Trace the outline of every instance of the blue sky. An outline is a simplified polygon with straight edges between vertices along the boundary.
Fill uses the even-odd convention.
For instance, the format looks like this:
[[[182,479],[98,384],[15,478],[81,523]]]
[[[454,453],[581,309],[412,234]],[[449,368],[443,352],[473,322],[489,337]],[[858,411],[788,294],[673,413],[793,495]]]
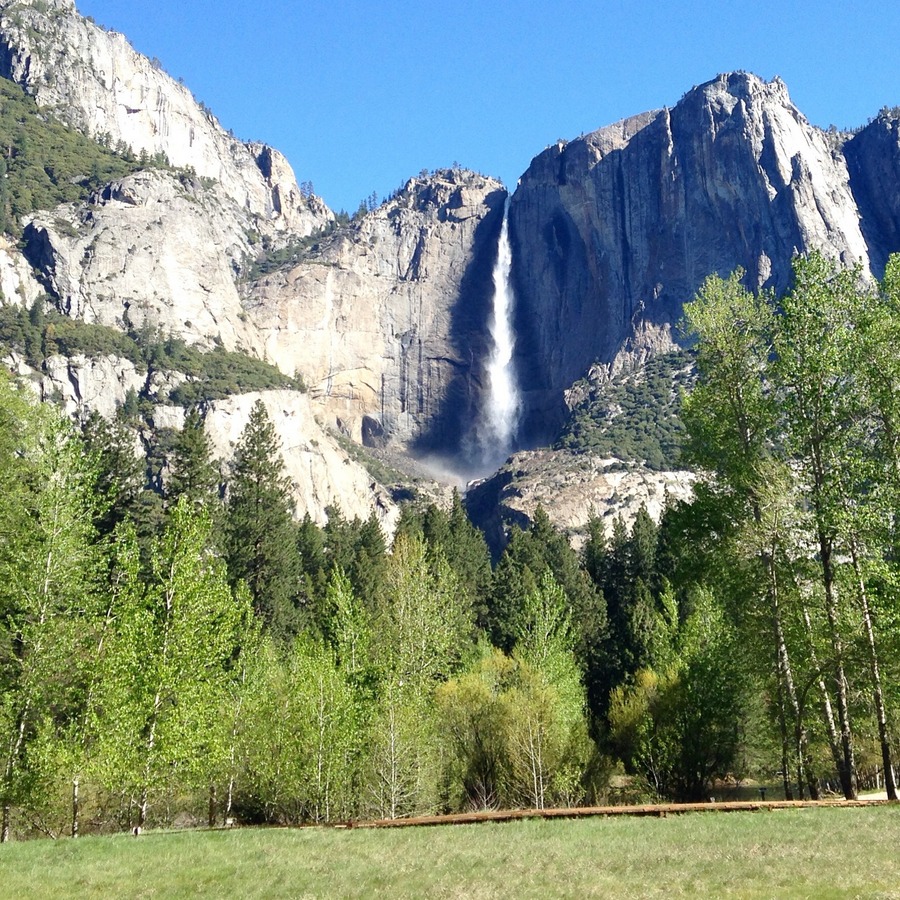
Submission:
[[[745,69],[769,79],[778,74],[788,85],[793,101],[815,125],[846,127],[862,124],[883,106],[900,104],[900,3],[826,0],[769,2],[610,0],[592,2],[519,0],[169,0],[75,0],[81,13],[127,35],[138,51],[158,58],[169,73],[179,78],[240,138],[266,141],[286,154],[300,181],[309,181],[332,208],[353,211],[374,190],[381,198],[421,170],[459,164],[500,178],[511,188],[536,153],[558,138],[571,138],[634,113],[676,103],[684,92],[726,70]]]

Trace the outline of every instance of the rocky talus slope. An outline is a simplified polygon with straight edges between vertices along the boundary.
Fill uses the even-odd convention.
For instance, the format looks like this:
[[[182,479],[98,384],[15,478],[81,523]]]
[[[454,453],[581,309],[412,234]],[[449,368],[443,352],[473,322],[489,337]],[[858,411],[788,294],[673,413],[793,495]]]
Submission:
[[[555,526],[569,533],[576,545],[584,539],[589,520],[593,517],[601,519],[608,535],[612,533],[615,520],[620,517],[629,530],[642,505],[655,520],[659,519],[668,503],[690,499],[698,475],[688,471],[652,471],[637,463],[624,463],[616,458],[605,458],[593,453],[543,449],[516,453],[491,477],[471,484],[467,496],[467,506],[473,519],[484,532],[495,551],[503,547],[512,526],[526,528],[538,505],[544,509]]]

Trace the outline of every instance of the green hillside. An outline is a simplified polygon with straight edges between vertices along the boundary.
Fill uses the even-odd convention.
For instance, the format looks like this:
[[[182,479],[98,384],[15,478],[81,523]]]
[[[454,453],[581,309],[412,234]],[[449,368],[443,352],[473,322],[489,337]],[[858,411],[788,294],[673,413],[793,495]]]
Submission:
[[[94,141],[56,121],[16,84],[6,79],[0,79],[0,209],[0,230],[19,236],[22,218],[37,210],[49,210],[62,203],[83,200],[94,190],[111,181],[146,167],[168,167],[168,162],[163,155],[151,157],[143,153],[138,157],[124,144],[114,147],[107,146],[110,137],[101,135]]]
[[[614,375],[607,381],[578,383],[586,395],[573,409],[569,419],[555,445],[556,449],[587,451],[628,461],[642,462],[649,468],[657,470],[673,469],[678,466],[684,431],[680,416],[682,393],[690,388],[694,379],[691,356],[688,352],[679,350],[654,357],[642,367]]]

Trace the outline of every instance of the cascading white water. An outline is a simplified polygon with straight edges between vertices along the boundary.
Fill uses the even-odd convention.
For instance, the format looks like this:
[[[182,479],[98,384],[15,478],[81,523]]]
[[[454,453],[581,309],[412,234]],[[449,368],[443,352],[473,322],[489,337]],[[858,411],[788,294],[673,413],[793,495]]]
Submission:
[[[476,427],[476,440],[481,464],[487,467],[499,465],[506,457],[511,449],[517,428],[520,410],[520,398],[513,365],[515,337],[512,325],[514,306],[514,295],[510,280],[512,254],[508,231],[509,197],[505,205],[498,247],[498,253],[493,272],[493,307],[489,327],[492,345],[487,367],[487,390],[485,402]]]

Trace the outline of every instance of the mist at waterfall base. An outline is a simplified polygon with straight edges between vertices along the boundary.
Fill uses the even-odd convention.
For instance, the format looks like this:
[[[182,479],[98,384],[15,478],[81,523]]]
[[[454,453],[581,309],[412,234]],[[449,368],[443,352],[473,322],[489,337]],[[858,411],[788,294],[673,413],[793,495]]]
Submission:
[[[514,448],[521,410],[521,400],[513,360],[515,341],[513,322],[515,299],[511,282],[512,254],[508,228],[509,197],[507,196],[498,244],[497,257],[492,270],[493,289],[492,308],[488,325],[491,349],[485,369],[486,388],[481,407],[470,432],[464,440],[460,457],[452,460],[435,456],[422,460],[435,474],[455,480],[464,488],[465,483],[491,474],[503,464]]]

